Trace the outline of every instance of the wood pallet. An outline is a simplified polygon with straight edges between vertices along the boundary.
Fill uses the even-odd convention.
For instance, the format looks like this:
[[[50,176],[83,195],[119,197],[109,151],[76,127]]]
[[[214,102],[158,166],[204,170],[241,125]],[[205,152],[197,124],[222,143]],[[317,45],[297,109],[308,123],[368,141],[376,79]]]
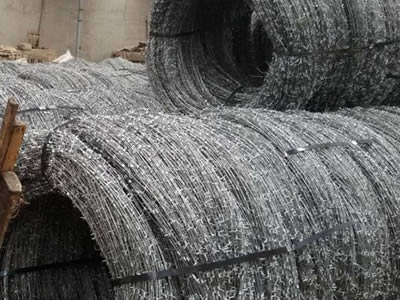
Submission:
[[[145,63],[146,61],[147,44],[143,42],[141,42],[135,47],[128,47],[112,52],[112,53],[111,57],[115,58],[116,57],[120,57],[135,63]]]
[[[20,50],[10,47],[0,48],[0,61],[3,60],[13,61],[24,58],[26,59],[28,63],[49,63],[55,60],[57,56],[56,50],[52,49],[30,49]]]
[[[0,47],[0,61],[3,60],[14,60],[21,59],[22,57],[22,52],[12,47]]]
[[[0,130],[0,202],[0,247],[2,246],[8,226],[14,212],[20,203],[20,199],[22,198],[22,186],[17,176],[14,172],[16,162],[27,126],[23,122],[15,120],[19,106],[12,98],[8,103],[3,119],[2,126]]]
[[[24,50],[22,51],[22,55],[27,59],[28,63],[49,63],[53,61],[57,58],[56,51],[53,49],[31,49],[29,50]]]

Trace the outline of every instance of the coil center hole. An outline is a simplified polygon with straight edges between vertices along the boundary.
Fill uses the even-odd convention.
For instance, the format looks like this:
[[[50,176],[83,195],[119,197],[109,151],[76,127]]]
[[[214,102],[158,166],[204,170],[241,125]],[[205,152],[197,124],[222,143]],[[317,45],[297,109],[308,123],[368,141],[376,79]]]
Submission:
[[[269,68],[269,64],[272,59],[273,46],[263,25],[254,12],[251,4],[246,1],[240,0],[219,1],[211,0],[205,0],[200,3],[198,11],[197,20],[200,30],[200,36],[207,57],[209,61],[213,61],[219,73],[224,73],[227,78],[233,78],[237,81],[244,87],[258,87],[263,84],[265,75]]]

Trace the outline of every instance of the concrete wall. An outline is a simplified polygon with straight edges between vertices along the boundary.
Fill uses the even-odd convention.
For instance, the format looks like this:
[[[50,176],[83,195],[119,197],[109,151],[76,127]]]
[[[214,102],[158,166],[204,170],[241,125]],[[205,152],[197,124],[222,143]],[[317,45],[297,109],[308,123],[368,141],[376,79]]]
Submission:
[[[133,46],[146,39],[146,20],[150,13],[152,0],[83,0],[83,20],[81,42],[81,57],[96,61],[109,57],[112,51],[125,46]],[[56,49],[60,55],[69,49],[74,54],[75,46],[78,0],[44,0],[42,22],[40,34],[40,46]],[[14,45],[22,41],[27,41],[27,33],[38,30],[42,0],[0,0],[0,44],[9,44]]]
[[[41,0],[0,0],[0,45],[12,45],[14,46],[19,43],[28,41],[28,33],[30,32],[37,33],[39,26],[41,7]]]
[[[40,46],[43,47],[56,49],[59,55],[65,53],[68,48],[72,52],[75,47],[75,37],[77,17],[77,0],[44,0],[43,17],[40,35]]]
[[[151,0],[93,0],[85,0],[87,9],[84,13],[82,48],[83,53],[88,57],[99,58],[109,57],[112,51],[125,46],[136,46],[137,43],[146,39],[146,19],[150,12],[151,4]]]
[[[112,51],[122,47],[136,45],[138,42],[146,39],[146,20],[149,15],[151,7],[151,0],[83,0],[83,19],[81,41],[81,57],[91,60],[99,60],[110,57]],[[60,54],[69,49],[74,54],[75,48],[77,13],[77,0],[46,0],[43,22],[41,33],[41,45],[57,49]]]

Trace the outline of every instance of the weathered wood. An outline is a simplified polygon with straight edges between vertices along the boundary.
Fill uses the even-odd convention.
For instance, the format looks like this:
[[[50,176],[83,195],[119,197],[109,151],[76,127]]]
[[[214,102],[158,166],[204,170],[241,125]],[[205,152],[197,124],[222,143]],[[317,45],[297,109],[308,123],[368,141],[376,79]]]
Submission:
[[[10,99],[7,106],[3,119],[2,126],[0,130],[0,164],[1,166],[3,162],[5,157],[8,150],[13,131],[14,123],[17,113],[18,109],[18,105],[14,99]]]
[[[22,194],[22,186],[17,176],[14,172],[3,172],[0,177],[0,247],[2,246],[7,229],[9,223],[12,217],[13,213],[19,202]]]
[[[23,122],[19,121],[15,121],[13,126],[11,138],[3,161],[1,167],[0,165],[0,170],[3,172],[9,171],[13,171],[15,166],[20,149],[21,146],[23,141],[24,135],[26,131],[27,126]]]
[[[26,125],[22,122],[15,120],[18,109],[18,105],[12,98],[8,103],[3,119],[2,126],[0,130],[0,211],[0,248],[3,242],[5,234],[12,215],[19,203],[22,195],[22,187],[17,175],[13,172],[18,155],[26,129]]]

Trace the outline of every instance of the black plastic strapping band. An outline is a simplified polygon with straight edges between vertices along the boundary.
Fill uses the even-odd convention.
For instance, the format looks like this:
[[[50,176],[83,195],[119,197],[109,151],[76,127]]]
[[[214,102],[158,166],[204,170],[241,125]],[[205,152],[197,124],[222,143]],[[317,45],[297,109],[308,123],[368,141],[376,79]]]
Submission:
[[[178,33],[166,33],[154,32],[150,32],[150,36],[165,38],[174,38],[181,37],[190,36],[199,31],[197,30],[193,30],[191,31],[184,32]]]
[[[0,279],[2,278],[9,277],[13,277],[17,275],[21,275],[31,273],[48,270],[66,268],[66,267],[85,266],[94,264],[98,264],[102,263],[102,259],[100,258],[93,258],[89,259],[84,259],[66,262],[65,262],[35,266],[17,269],[18,270],[8,271],[1,271],[0,274]]]
[[[200,265],[167,270],[150,272],[139,275],[124,277],[126,278],[117,279],[113,281],[113,286],[119,286],[132,283],[147,281],[154,281],[172,277],[187,275],[202,272],[210,271],[244,263],[257,261],[284,254],[288,254],[290,251],[286,246],[259,252],[221,261],[208,263]],[[19,275],[38,272],[42,271],[58,269],[81,266],[95,265],[103,263],[102,258],[93,258],[50,264],[22,268],[10,271],[0,271],[0,279],[8,277],[9,278]],[[301,241],[293,241],[293,250],[296,251],[301,250],[313,242],[326,237],[336,232],[350,227],[356,224],[356,222],[348,222],[323,231]]]
[[[368,50],[383,48],[387,46],[395,45],[400,44],[400,40],[390,40],[388,41],[383,41],[369,44],[369,45],[358,47],[350,47],[339,49],[335,49],[318,51],[300,52],[290,51],[288,52],[274,51],[278,56],[295,57],[320,56],[318,55],[341,55],[354,54]],[[215,26],[208,28],[200,28],[185,32],[177,33],[170,33],[150,32],[150,36],[165,38],[173,38],[189,36],[193,35],[204,30],[211,29],[215,29]],[[234,23],[225,23],[221,25],[228,25]]]
[[[331,54],[334,55],[338,55],[353,54],[361,52],[366,50],[370,50],[378,48],[381,48],[392,45],[400,44],[400,40],[391,40],[393,41],[389,41],[372,43],[368,45],[361,47],[351,47],[340,49],[325,50],[321,51],[299,52],[274,52],[279,56],[296,57],[300,57],[315,56]]]
[[[318,150],[330,148],[335,147],[347,147],[351,146],[368,145],[373,143],[377,141],[374,139],[364,139],[362,140],[356,140],[348,142],[343,142],[327,143],[310,145],[303,147],[296,148],[286,151],[285,155],[286,157],[313,150]]]
[[[391,79],[395,79],[399,80],[400,79],[400,75],[397,75],[395,74],[390,73],[386,75],[386,77]]]
[[[131,276],[113,280],[113,285],[118,286],[146,281],[155,281],[168,278],[192,274],[200,272],[205,272],[223,268],[244,263],[257,261],[279,255],[288,254],[290,251],[286,246],[259,252],[225,260],[216,262],[212,262],[200,265],[184,267],[183,268],[149,272],[143,274]],[[293,250],[301,250],[313,242],[326,237],[336,232],[352,226],[356,224],[355,222],[348,222],[334,227],[314,235],[302,241],[294,241]]]

